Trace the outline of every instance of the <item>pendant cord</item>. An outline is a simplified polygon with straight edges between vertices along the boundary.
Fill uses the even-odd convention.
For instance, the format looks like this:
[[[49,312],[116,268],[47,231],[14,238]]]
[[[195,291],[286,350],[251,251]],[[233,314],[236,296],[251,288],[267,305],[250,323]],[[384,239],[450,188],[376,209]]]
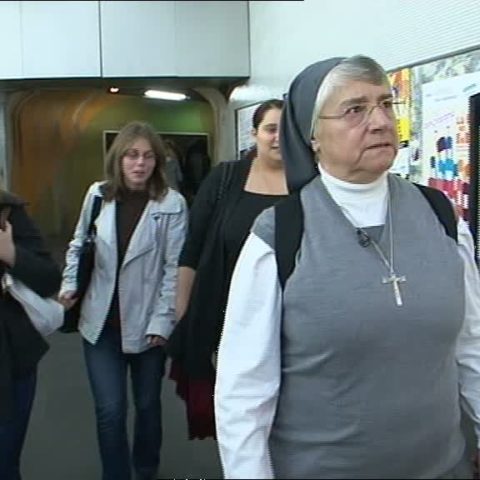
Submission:
[[[394,259],[393,236],[393,225],[392,218],[391,205],[388,206],[389,218],[389,237],[390,246],[389,244],[390,256],[390,261],[388,261],[383,252],[375,240],[371,239],[371,243],[377,252],[391,275],[395,273],[394,266]],[[359,229],[363,232],[363,229]]]
[[[370,242],[378,254],[388,271],[390,275],[395,275],[394,264],[394,255],[393,232],[393,219],[391,205],[389,200],[388,211],[389,233],[389,246],[390,262],[386,257],[384,253],[381,249],[377,242],[368,235],[363,228],[359,227],[355,227],[357,231],[360,231],[364,237],[369,239]],[[345,208],[341,208],[344,214],[352,225],[355,226],[355,223],[349,213]]]
[[[359,240],[360,246],[365,247],[371,244],[374,248],[389,273],[388,277],[384,277],[381,282],[384,284],[391,284],[392,286],[396,305],[400,307],[403,305],[403,301],[399,284],[406,282],[406,275],[397,275],[394,268],[394,248],[393,225],[393,217],[390,198],[389,197],[388,208],[388,224],[389,232],[388,230],[390,246],[389,247],[390,259],[388,260],[379,245],[375,240],[370,238],[368,234],[360,227],[356,227],[357,233],[360,232],[363,238],[368,240],[368,243]],[[354,227],[356,222],[353,222],[349,213],[346,209],[342,209],[347,219]]]

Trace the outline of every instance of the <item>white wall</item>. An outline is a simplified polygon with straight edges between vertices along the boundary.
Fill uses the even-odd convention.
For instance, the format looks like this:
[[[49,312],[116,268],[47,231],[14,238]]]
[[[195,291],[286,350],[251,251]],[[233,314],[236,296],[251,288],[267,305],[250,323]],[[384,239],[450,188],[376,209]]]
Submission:
[[[249,75],[248,5],[246,1],[231,1],[225,2],[209,1],[114,1],[107,0],[101,2],[102,75],[106,77],[155,77],[159,76],[200,77],[245,77]]]
[[[100,52],[98,2],[94,1],[21,1],[20,6],[21,17],[22,73],[23,78],[95,77],[100,75]]]
[[[250,72],[248,14],[248,3],[244,1],[183,1],[175,1],[175,34],[177,62],[177,75],[188,77],[204,77],[213,76],[225,77],[248,76]]]
[[[361,53],[371,56],[381,63],[387,70],[424,61],[439,56],[480,45],[480,0],[306,0],[302,2],[290,1],[259,1],[249,2],[250,18],[251,78],[247,85],[235,89],[230,98],[228,118],[228,145],[233,147],[225,156],[235,156],[234,108],[274,96],[280,96],[287,91],[289,83],[300,70],[317,60],[333,56],[346,56]]]
[[[22,78],[22,69],[21,21],[20,2],[10,1],[0,2],[0,17],[2,24],[0,31],[0,78]]]

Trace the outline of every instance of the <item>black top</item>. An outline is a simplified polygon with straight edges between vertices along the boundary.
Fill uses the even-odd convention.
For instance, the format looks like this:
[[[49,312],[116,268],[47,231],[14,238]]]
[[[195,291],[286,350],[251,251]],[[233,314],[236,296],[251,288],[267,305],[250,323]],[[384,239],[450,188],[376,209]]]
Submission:
[[[224,164],[217,165],[202,183],[200,188],[191,207],[189,218],[188,232],[179,259],[179,266],[187,266],[197,271],[202,257],[205,257],[205,253],[209,243],[216,241],[219,236],[217,230],[222,224],[228,206],[240,193],[243,189],[250,166],[245,162],[235,162],[235,167],[228,185],[220,202],[218,198],[223,175],[222,171]]]
[[[115,288],[111,304],[110,310],[107,316],[106,322],[114,327],[121,328],[118,288],[118,278],[120,269],[132,235],[149,199],[149,195],[147,191],[133,191],[129,190],[123,193],[121,200],[117,200],[116,205],[116,222],[117,244],[117,270]]]
[[[147,191],[127,191],[122,195],[122,200],[118,200],[116,204],[116,226],[117,236],[118,258],[119,267],[122,263],[132,235],[149,199],[149,195]]]
[[[187,266],[195,270],[196,274],[187,310],[184,317],[178,322],[168,342],[167,351],[189,378],[210,380],[216,376],[212,364],[212,355],[218,344],[223,323],[225,305],[231,273],[241,246],[255,217],[254,210],[261,211],[265,201],[270,205],[282,196],[258,196],[244,191],[251,165],[250,158],[230,163],[234,168],[226,169],[227,161],[215,167],[203,182],[196,196],[190,212],[189,228],[179,261],[179,266]],[[268,197],[260,200],[255,197]],[[222,188],[222,180],[226,181]],[[225,233],[230,232],[227,239]],[[225,175],[226,170],[231,173]]]
[[[286,195],[269,195],[243,191],[236,205],[232,210],[231,214],[224,225],[223,232],[226,255],[227,282],[229,287],[231,277],[240,252],[249,234],[254,221],[259,214],[265,209],[270,207],[281,199],[286,197]],[[226,297],[223,302],[226,303]]]
[[[9,295],[0,296],[0,421],[8,417],[11,411],[12,391],[12,381],[30,374],[36,367],[43,354],[47,351],[48,345],[33,325],[20,304]],[[60,286],[61,274],[59,269],[46,249],[40,233],[27,214],[21,203],[7,202],[12,208],[8,220],[12,226],[16,255],[15,265],[10,269],[0,262],[0,276],[6,271],[41,296],[48,297],[56,293]]]

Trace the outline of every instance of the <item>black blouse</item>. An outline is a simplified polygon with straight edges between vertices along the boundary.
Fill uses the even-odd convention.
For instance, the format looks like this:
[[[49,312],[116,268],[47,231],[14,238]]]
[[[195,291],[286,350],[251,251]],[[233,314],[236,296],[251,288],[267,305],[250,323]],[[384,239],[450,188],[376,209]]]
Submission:
[[[116,222],[117,244],[117,267],[115,287],[106,321],[110,325],[116,328],[121,328],[118,284],[119,274],[129,243],[142,214],[149,199],[149,195],[147,191],[136,191],[128,190],[123,192],[122,199],[116,202]]]
[[[168,352],[181,367],[183,371],[193,378],[202,379],[211,379],[214,374],[211,357],[218,344],[223,324],[225,307],[231,275],[239,253],[257,213],[281,199],[281,195],[275,196],[250,194],[244,190],[252,160],[246,159],[231,163],[230,175],[224,175],[226,168],[226,162],[215,167],[203,182],[195,198],[190,214],[189,229],[179,261],[179,266],[187,266],[195,270],[196,274],[188,307],[185,315],[178,323],[169,340]],[[227,178],[223,190],[221,181]]]
[[[226,256],[227,282],[229,284],[236,263],[241,250],[250,232],[250,230],[256,218],[264,209],[269,208],[287,195],[269,195],[243,191],[240,196],[236,205],[232,210],[231,214],[224,224],[223,229],[223,233]]]

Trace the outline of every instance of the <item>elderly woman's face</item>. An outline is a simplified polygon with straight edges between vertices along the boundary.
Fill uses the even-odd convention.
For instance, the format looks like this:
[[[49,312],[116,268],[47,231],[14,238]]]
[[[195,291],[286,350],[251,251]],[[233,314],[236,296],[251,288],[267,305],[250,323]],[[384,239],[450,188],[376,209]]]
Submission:
[[[319,117],[335,116],[340,118],[321,118],[317,121],[314,137],[312,144],[322,166],[328,173],[343,180],[355,183],[368,183],[373,181],[390,168],[397,153],[398,145],[395,117],[393,113],[392,96],[389,85],[380,86],[358,81],[353,81],[335,91],[326,102]]]

